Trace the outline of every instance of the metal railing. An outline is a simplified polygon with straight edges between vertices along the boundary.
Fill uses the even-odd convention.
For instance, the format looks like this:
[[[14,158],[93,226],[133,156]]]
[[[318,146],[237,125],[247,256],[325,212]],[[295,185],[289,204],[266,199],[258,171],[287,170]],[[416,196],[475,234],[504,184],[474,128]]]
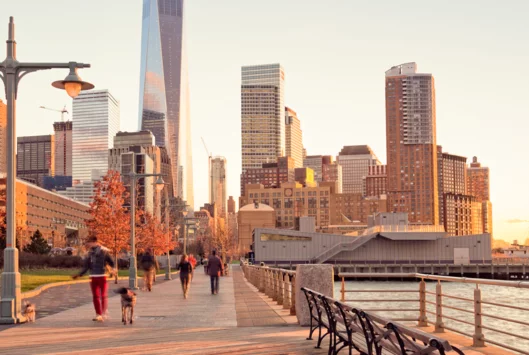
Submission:
[[[367,235],[375,233],[392,232],[404,232],[408,233],[429,232],[444,233],[445,231],[444,226],[440,225],[380,225],[378,226],[370,227],[362,231],[359,235]]]
[[[296,272],[291,270],[272,268],[264,266],[256,266],[243,264],[242,268],[245,278],[261,292],[265,294],[277,302],[278,305],[282,305],[284,309],[289,309],[291,315],[296,315],[296,303],[295,286]]]
[[[340,273],[341,281],[341,302],[370,303],[382,305],[370,311],[389,313],[396,312],[417,312],[416,316],[393,319],[404,321],[415,321],[419,327],[434,326],[435,333],[441,333],[447,330],[472,338],[474,347],[482,347],[490,344],[522,354],[529,355],[529,328],[514,332],[510,328],[529,327],[529,307],[521,303],[511,304],[495,300],[494,302],[483,299],[481,285],[509,288],[527,289],[527,294],[520,298],[529,303],[529,281],[509,281],[480,279],[444,276],[415,273]],[[418,290],[403,289],[367,290],[347,290],[345,278],[400,278],[413,278],[420,279]],[[453,283],[470,284],[475,286],[472,297],[463,297],[443,292],[443,285],[441,281]],[[367,297],[367,299],[346,299],[346,293],[360,294],[365,293],[378,294],[384,292],[390,293],[393,298],[387,299]],[[418,293],[418,297],[398,299],[394,295],[404,293]],[[392,304],[401,303],[419,305],[411,308],[385,306],[386,303]],[[427,280],[437,281],[433,291],[427,289]],[[522,316],[512,317],[504,314],[510,310]],[[485,337],[484,330],[493,333],[492,337]],[[508,344],[501,340],[496,340],[501,337],[508,340]],[[434,321],[428,320],[428,315],[432,316]],[[451,324],[446,325],[445,320]]]

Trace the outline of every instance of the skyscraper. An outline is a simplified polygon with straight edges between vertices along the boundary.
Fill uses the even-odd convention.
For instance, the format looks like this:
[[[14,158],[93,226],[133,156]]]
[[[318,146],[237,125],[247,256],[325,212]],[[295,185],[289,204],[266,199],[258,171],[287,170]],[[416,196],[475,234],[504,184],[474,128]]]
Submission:
[[[365,178],[369,175],[369,166],[382,165],[370,147],[366,145],[360,145],[358,146],[344,146],[337,157],[338,164],[342,166],[342,186],[343,193],[354,193],[366,195],[365,182]]]
[[[466,157],[459,156],[447,153],[442,151],[442,146],[437,146],[438,171],[439,217],[440,224],[445,224],[444,217],[450,211],[444,211],[445,207],[455,206],[452,204],[447,204],[443,203],[447,193],[458,195],[466,195],[467,190],[466,186],[467,182],[467,171]]]
[[[44,177],[54,175],[55,157],[55,141],[53,135],[44,135],[40,136],[35,136],[17,137],[17,163],[16,167],[17,171],[17,177],[24,180],[28,181],[41,187],[43,186]]]
[[[72,119],[73,123],[72,146],[72,171],[74,184],[81,181],[90,181],[92,178],[92,170],[98,170],[97,175],[105,175],[108,170],[108,161],[109,149],[113,147],[113,138],[119,130],[120,122],[120,113],[119,102],[112,96],[108,90],[92,90],[82,92],[73,101]]]
[[[192,161],[191,154],[191,135],[189,101],[189,90],[184,19],[184,0],[143,0],[143,7],[139,111],[139,128],[152,130],[156,138],[156,146],[166,146],[171,160],[173,189],[176,195],[186,200],[189,205],[194,205]]]
[[[227,203],[228,199],[227,192],[227,163],[226,158],[222,157],[214,157],[210,159],[210,180],[209,184],[210,186],[209,190],[210,194],[210,204],[216,204],[220,216],[225,218],[227,214],[228,210]]]
[[[285,106],[285,132],[286,156],[289,156],[293,158],[295,163],[295,167],[299,168],[303,167],[303,154],[302,131],[300,126],[300,122],[295,111]]]
[[[284,94],[284,71],[280,64],[268,64],[264,65],[246,66],[242,67],[241,100],[241,108],[242,160],[242,174],[248,169],[261,168],[263,163],[275,163],[278,157],[285,155],[285,117]]]
[[[54,122],[53,126],[55,134],[55,175],[62,176],[72,176],[72,121],[68,121],[64,122]]]
[[[417,73],[417,63],[406,63],[392,68],[385,72],[386,114],[386,128],[388,212],[407,212],[411,223],[439,224],[437,170],[436,121],[434,77],[430,74],[423,74]]]
[[[0,99],[0,176],[5,177],[7,173],[7,106]]]
[[[478,202],[482,203],[483,223],[483,232],[493,235],[492,210],[492,204],[490,201],[490,184],[489,167],[482,167],[478,161],[477,157],[473,157],[473,160],[467,170],[467,191],[468,195],[474,196]]]

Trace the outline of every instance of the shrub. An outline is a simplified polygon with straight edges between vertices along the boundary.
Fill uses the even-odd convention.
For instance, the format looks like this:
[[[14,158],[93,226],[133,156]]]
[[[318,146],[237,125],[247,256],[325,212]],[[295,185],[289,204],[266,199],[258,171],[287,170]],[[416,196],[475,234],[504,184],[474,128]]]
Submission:
[[[81,268],[83,264],[82,258],[78,256],[59,255],[55,256],[34,254],[21,252],[19,255],[19,267],[26,269],[53,268]],[[3,255],[0,255],[0,268],[3,268]]]

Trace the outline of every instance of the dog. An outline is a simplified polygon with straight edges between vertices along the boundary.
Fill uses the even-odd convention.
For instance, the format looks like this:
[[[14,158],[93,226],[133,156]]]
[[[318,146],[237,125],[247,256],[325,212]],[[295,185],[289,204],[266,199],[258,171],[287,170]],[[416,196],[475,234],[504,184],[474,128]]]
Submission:
[[[131,290],[127,288],[120,288],[114,291],[121,295],[121,301],[122,321],[125,326],[127,323],[133,324],[134,307],[136,303],[136,293]]]
[[[24,306],[24,310],[23,314],[27,319],[29,323],[35,322],[36,318],[36,308],[35,304],[25,301]]]

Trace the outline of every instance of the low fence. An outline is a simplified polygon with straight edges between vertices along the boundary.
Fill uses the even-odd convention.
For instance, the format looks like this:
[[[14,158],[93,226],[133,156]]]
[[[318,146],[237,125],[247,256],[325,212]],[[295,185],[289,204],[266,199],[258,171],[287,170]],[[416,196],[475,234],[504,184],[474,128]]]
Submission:
[[[340,273],[341,281],[341,302],[352,302],[356,304],[373,303],[379,307],[366,310],[386,313],[399,312],[397,313],[410,312],[415,316],[407,316],[400,318],[390,318],[394,320],[417,322],[418,327],[434,326],[435,332],[441,333],[447,330],[472,338],[474,347],[484,347],[487,343],[524,354],[529,355],[529,328],[518,329],[522,327],[529,327],[529,308],[519,301],[529,301],[529,290],[526,296],[517,297],[515,304],[508,304],[504,301],[491,301],[483,299],[481,285],[501,287],[505,290],[504,297],[509,300],[511,295],[510,289],[529,289],[529,283],[525,281],[508,281],[465,278],[414,273],[405,274],[401,273]],[[385,279],[400,278],[415,278],[420,280],[418,290],[402,289],[367,290],[357,289],[346,289],[346,278],[381,278]],[[443,291],[442,281],[453,283],[470,284],[474,286],[472,298],[449,294]],[[502,336],[503,342],[484,337],[484,331],[495,333]],[[346,299],[346,294],[371,294],[366,297],[350,299]],[[437,281],[434,292],[427,289],[427,280]],[[410,307],[388,307],[387,304],[410,304]],[[517,312],[516,318],[505,315],[506,310]],[[380,299],[380,293],[387,293],[392,296],[388,299]],[[449,326],[444,323],[445,320],[455,324]],[[428,315],[432,316],[436,320],[430,322]]]
[[[282,305],[284,309],[289,309],[291,315],[296,315],[296,292],[295,288],[296,276],[296,272],[291,270],[272,268],[264,266],[243,265],[242,268],[245,278],[261,292],[262,292],[277,302],[278,305]]]

